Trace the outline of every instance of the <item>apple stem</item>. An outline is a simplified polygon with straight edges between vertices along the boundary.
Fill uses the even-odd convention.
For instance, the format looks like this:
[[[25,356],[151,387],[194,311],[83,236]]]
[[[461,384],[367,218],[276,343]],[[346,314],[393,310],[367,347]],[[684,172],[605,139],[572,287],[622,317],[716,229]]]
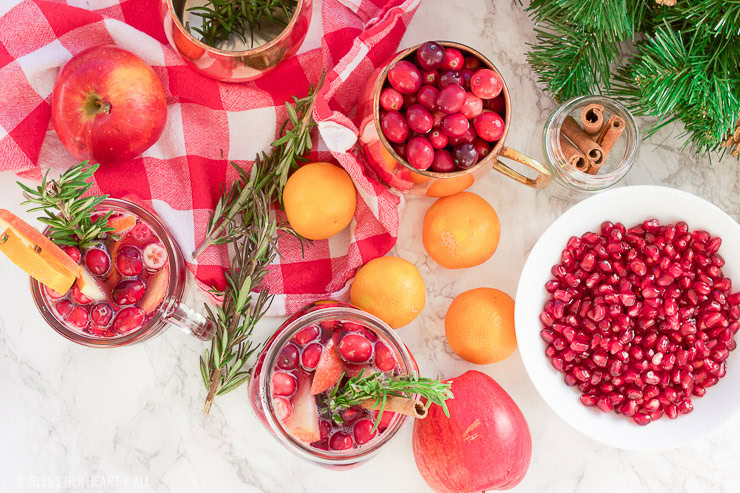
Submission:
[[[106,115],[111,113],[110,112],[112,107],[110,103],[109,102],[98,99],[97,101],[96,99],[96,104]]]

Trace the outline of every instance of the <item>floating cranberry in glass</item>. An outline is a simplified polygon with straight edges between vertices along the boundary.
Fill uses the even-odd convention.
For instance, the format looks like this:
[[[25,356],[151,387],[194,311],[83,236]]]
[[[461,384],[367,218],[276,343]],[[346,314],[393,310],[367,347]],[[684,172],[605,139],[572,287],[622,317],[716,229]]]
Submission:
[[[403,95],[399,92],[391,87],[387,87],[380,93],[380,103],[381,107],[387,111],[401,110],[404,100]]]
[[[339,344],[339,351],[345,361],[352,363],[364,363],[368,361],[372,355],[373,351],[373,344],[365,337],[358,334],[348,334],[342,338]]]
[[[450,85],[454,85],[463,86],[464,82],[460,71],[449,70],[444,72],[440,75],[439,80],[436,86],[441,89]]]
[[[79,263],[81,259],[81,255],[79,249],[73,246],[61,246],[62,249],[74,262]]]
[[[388,72],[388,79],[392,87],[403,94],[411,94],[416,92],[422,86],[422,78],[419,69],[412,63],[404,60],[400,60]]]
[[[419,136],[410,138],[407,144],[406,160],[415,168],[421,170],[427,170],[432,163],[434,156],[434,149],[427,138]]]
[[[143,281],[137,279],[132,280],[125,280],[118,283],[113,289],[111,293],[111,298],[113,302],[120,306],[131,305],[138,303],[143,297],[146,291],[146,287]]]
[[[139,307],[131,306],[121,309],[114,319],[112,329],[116,332],[120,334],[128,333],[138,328],[143,324],[145,315],[143,311]]]
[[[475,118],[483,112],[483,100],[477,96],[470,92],[466,92],[464,102],[462,106],[459,111],[469,120]]]
[[[441,65],[442,69],[447,70],[461,70],[464,62],[464,58],[462,52],[455,48],[449,47],[444,50],[443,59]]]
[[[432,171],[445,173],[454,171],[456,167],[453,159],[451,154],[448,150],[444,149],[440,149],[435,151],[434,158],[431,165],[429,169]]]
[[[97,326],[103,327],[107,327],[110,323],[113,317],[114,312],[111,306],[108,303],[102,302],[93,305],[90,311],[92,320]]]
[[[475,165],[478,160],[477,152],[472,144],[465,143],[457,146],[453,152],[453,159],[458,169],[467,169]]]
[[[503,86],[503,81],[498,73],[490,69],[480,69],[474,73],[471,79],[470,84],[472,92],[483,99],[491,99],[496,97],[502,92]]]
[[[417,98],[419,103],[431,111],[436,111],[436,99],[439,91],[436,87],[429,85],[423,85],[419,90],[417,94]]]
[[[417,60],[421,68],[425,70],[435,70],[441,67],[445,58],[446,49],[436,42],[431,41],[422,44],[416,52]]]
[[[457,85],[449,85],[440,90],[436,99],[436,107],[441,111],[447,114],[452,114],[460,111],[466,99],[466,93],[464,89]]]
[[[430,111],[421,104],[414,104],[407,109],[406,116],[408,126],[411,130],[420,134],[427,134],[433,127],[434,119]]]
[[[446,134],[445,134],[440,130],[435,128],[429,133],[428,138],[434,149],[442,149],[446,147],[448,143],[449,139]]]
[[[83,306],[79,306],[72,309],[67,318],[67,319],[71,324],[80,329],[86,328],[89,320],[89,313],[87,309]]]
[[[398,111],[389,111],[382,120],[381,123],[382,130],[387,139],[396,143],[402,143],[407,139],[409,130],[406,120]]]
[[[454,113],[456,114],[447,115],[442,119],[441,126],[442,131],[449,137],[458,137],[463,135],[469,129],[469,121],[460,113]]]
[[[117,253],[115,261],[117,270],[124,276],[138,276],[144,270],[144,265],[141,251],[136,247],[132,245],[125,245]]]
[[[488,111],[481,114],[475,118],[473,123],[478,136],[484,140],[491,142],[497,141],[503,136],[505,129],[505,125],[503,119],[496,113]]]
[[[85,263],[90,272],[98,276],[101,276],[107,273],[110,267],[110,259],[105,251],[99,248],[92,248],[85,255]]]

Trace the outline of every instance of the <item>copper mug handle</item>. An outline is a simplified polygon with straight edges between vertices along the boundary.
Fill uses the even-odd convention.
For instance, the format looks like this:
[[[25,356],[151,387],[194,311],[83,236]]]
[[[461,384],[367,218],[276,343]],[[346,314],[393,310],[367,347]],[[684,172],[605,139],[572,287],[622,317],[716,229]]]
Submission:
[[[546,188],[550,184],[551,178],[551,173],[541,164],[528,156],[505,146],[502,147],[494,159],[493,168],[510,178],[518,182],[539,190]],[[537,176],[534,180],[516,171],[498,160],[501,157],[507,158],[525,165],[537,172]]]

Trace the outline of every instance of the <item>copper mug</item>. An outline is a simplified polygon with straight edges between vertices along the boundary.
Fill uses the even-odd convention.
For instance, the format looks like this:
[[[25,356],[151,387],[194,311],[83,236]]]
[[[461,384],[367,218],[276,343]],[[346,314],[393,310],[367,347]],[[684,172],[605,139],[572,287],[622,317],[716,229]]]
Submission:
[[[189,66],[204,75],[220,81],[231,82],[245,82],[255,80],[274,69],[281,61],[295,55],[304,41],[311,21],[313,0],[297,0],[296,9],[284,29],[273,39],[265,44],[249,50],[237,51],[222,50],[205,44],[192,35],[183,25],[187,0],[160,0],[160,12],[166,36],[171,46]]]
[[[525,185],[541,190],[550,184],[551,174],[545,167],[533,159],[504,145],[511,123],[511,106],[508,88],[504,80],[502,93],[506,103],[504,134],[493,146],[489,154],[468,169],[445,173],[416,169],[397,153],[390,143],[382,133],[380,119],[380,93],[386,83],[388,70],[397,62],[415,53],[421,43],[398,53],[390,60],[376,70],[366,85],[363,93],[358,111],[359,129],[359,139],[370,165],[386,183],[396,189],[414,194],[438,197],[451,195],[465,190],[492,168]],[[472,55],[478,58],[483,66],[500,73],[493,63],[477,51],[465,45],[453,42],[439,41],[442,46],[457,48],[466,55]],[[537,174],[534,178],[523,175],[501,162],[499,158],[507,158],[525,165]]]

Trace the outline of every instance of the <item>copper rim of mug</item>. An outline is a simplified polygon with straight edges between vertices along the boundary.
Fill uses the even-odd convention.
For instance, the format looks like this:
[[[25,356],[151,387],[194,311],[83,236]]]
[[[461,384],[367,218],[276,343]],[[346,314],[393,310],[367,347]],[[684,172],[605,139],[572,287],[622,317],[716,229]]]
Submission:
[[[166,318],[181,300],[184,292],[184,281],[179,283],[179,277],[185,275],[184,268],[184,257],[179,247],[164,224],[158,217],[141,206],[132,202],[120,199],[108,198],[101,203],[99,208],[135,214],[148,224],[160,239],[165,247],[169,256],[170,271],[168,291],[160,307],[152,318],[140,328],[128,334],[106,338],[97,337],[72,330],[59,320],[53,312],[52,307],[46,302],[40,283],[29,277],[30,287],[35,305],[46,322],[57,332],[69,340],[90,347],[117,347],[133,343],[150,337],[158,333],[166,324]],[[44,235],[48,233],[49,228],[45,228]],[[116,268],[111,264],[111,269]]]
[[[388,71],[397,63],[417,51],[425,43],[420,43],[397,54],[384,68],[373,91],[373,118],[379,137],[385,148],[398,162],[411,171],[426,176],[436,178],[453,178],[470,174],[495,161],[499,152],[503,147],[510,128],[511,109],[509,92],[507,84],[497,67],[486,57],[476,50],[462,43],[449,41],[434,41],[442,46],[456,48],[462,51],[464,55],[469,54],[475,56],[488,68],[498,73],[501,78],[503,85],[502,93],[506,104],[506,112],[504,118],[505,126],[503,135],[487,155],[470,168],[451,172],[438,172],[427,170],[420,170],[414,167],[398,154],[383,133],[379,116],[380,104],[380,94],[387,80]]]
[[[299,18],[306,0],[297,0],[296,6],[289,21],[281,32],[269,42],[255,48],[240,51],[222,50],[204,43],[194,36],[184,27],[182,19],[177,13],[173,4],[173,0],[166,0],[168,9],[172,17],[175,21],[174,24],[181,34],[197,46],[209,52],[229,57],[240,57],[258,55],[269,51],[279,44],[292,33]]]
[[[270,389],[269,377],[275,361],[283,348],[298,331],[311,324],[327,320],[346,319],[355,320],[372,325],[373,329],[378,330],[381,336],[393,345],[395,350],[402,358],[408,374],[418,376],[418,372],[413,367],[414,360],[404,343],[391,327],[377,317],[352,306],[333,306],[311,311],[291,321],[276,338],[271,338],[269,347],[262,365],[262,371],[259,378],[259,399],[269,426],[278,439],[297,454],[305,459],[327,465],[345,465],[354,464],[369,459],[379,452],[383,445],[392,440],[402,428],[408,417],[399,414],[397,421],[389,428],[378,439],[356,449],[339,451],[324,450],[313,448],[297,440],[279,423],[272,406],[272,401],[269,397]]]

